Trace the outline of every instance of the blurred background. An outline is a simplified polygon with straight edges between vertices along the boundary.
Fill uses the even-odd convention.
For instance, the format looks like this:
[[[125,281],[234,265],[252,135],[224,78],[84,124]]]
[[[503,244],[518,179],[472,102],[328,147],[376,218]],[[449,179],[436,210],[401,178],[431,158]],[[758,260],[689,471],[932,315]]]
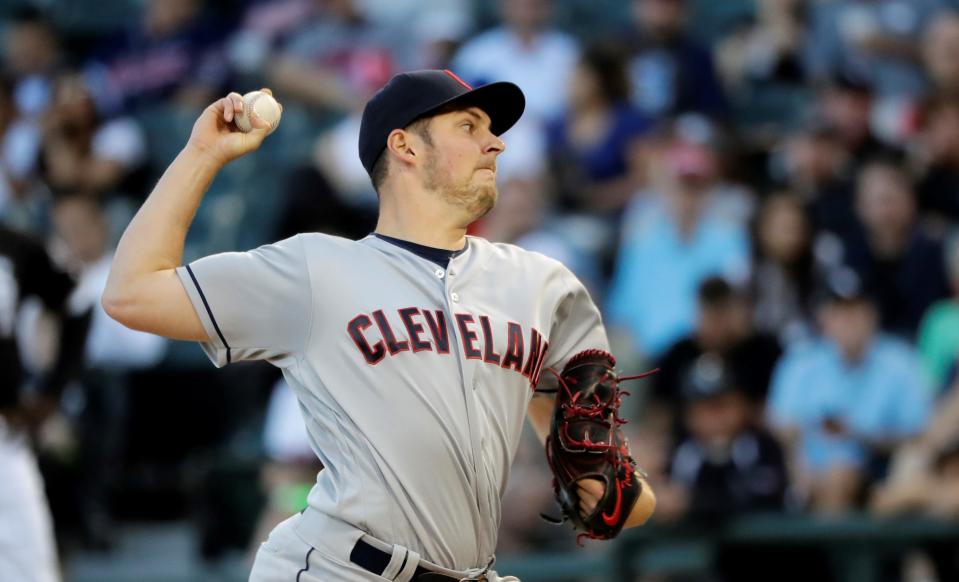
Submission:
[[[283,123],[260,151],[225,168],[208,193],[187,239],[186,260],[225,250],[245,249],[309,230],[363,238],[375,225],[376,200],[355,148],[364,101],[397,71],[448,66],[469,83],[512,80],[527,94],[527,115],[504,137],[510,150],[499,162],[500,203],[473,233],[541,252],[563,261],[586,283],[603,312],[622,369],[633,374],[657,366],[662,372],[634,386],[626,404],[633,454],[649,473],[660,503],[652,523],[615,541],[577,548],[573,531],[548,525],[538,515],[556,513],[543,452],[530,433],[519,449],[505,500],[497,569],[525,580],[676,581],[800,580],[949,582],[959,575],[959,1],[934,0],[0,0],[0,551],[23,556],[25,565],[52,564],[70,582],[245,581],[253,553],[272,525],[302,508],[316,469],[293,396],[269,364],[237,364],[215,371],[197,346],[131,332],[108,319],[98,303],[118,236],[184,142],[200,109],[222,94],[270,86],[285,107]],[[34,529],[56,537],[53,545],[25,535]]]

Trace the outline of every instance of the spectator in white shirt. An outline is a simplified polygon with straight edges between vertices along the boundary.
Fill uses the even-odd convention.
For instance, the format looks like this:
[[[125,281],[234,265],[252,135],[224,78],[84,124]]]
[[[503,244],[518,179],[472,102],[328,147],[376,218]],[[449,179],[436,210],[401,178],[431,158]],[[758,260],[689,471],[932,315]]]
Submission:
[[[453,60],[453,70],[469,83],[477,85],[495,81],[510,81],[520,86],[526,97],[526,110],[524,119],[534,119],[541,122],[561,114],[567,99],[568,81],[577,61],[579,48],[574,39],[550,26],[553,4],[552,0],[502,0],[499,5],[503,21],[501,25],[478,35],[464,44]]]

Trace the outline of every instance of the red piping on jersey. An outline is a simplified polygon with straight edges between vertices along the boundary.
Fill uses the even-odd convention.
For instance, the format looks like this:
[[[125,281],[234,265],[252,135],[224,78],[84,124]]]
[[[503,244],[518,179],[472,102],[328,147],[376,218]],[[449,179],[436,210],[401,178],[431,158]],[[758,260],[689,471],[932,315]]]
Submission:
[[[449,69],[445,69],[442,71],[451,77],[464,87],[469,90],[473,90],[473,87],[468,84],[464,81],[458,76]]]

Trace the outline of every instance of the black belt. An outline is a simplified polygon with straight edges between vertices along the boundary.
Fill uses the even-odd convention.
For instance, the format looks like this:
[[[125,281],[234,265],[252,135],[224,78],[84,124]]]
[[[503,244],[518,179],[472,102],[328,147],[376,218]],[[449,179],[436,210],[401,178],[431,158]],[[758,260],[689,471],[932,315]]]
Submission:
[[[380,550],[361,539],[359,539],[350,554],[350,559],[353,563],[380,577],[386,569],[392,557],[389,553]],[[458,579],[431,571],[418,564],[410,580],[417,582],[458,582]],[[398,570],[402,571],[405,561]]]

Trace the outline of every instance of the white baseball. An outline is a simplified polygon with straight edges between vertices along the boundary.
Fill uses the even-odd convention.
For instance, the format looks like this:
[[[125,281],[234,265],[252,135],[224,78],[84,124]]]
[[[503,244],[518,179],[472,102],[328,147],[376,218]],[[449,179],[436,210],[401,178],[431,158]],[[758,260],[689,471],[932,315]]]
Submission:
[[[270,127],[270,134],[274,131],[280,122],[281,110],[279,103],[269,94],[262,91],[253,91],[243,95],[243,110],[234,114],[234,125],[242,132],[246,133],[253,130],[252,117],[257,117],[267,123]]]

